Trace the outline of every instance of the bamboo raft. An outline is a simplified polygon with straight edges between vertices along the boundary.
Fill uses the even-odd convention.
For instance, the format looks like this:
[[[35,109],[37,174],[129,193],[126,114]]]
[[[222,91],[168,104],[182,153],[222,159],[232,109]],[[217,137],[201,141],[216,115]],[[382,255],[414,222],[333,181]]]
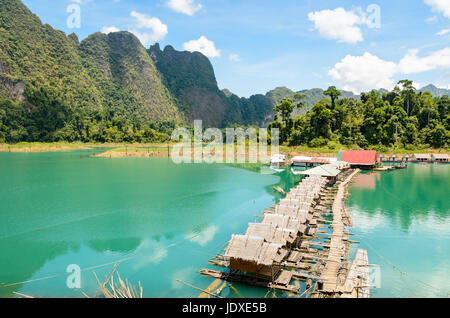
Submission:
[[[286,194],[286,197],[264,211],[260,217],[261,223],[250,223],[244,235],[233,235],[223,252],[219,251],[218,255],[209,261],[210,264],[228,269],[224,271],[202,269],[199,274],[228,282],[237,282],[296,294],[300,292],[300,287],[290,283],[296,280],[307,281],[307,290],[302,295],[317,285],[317,289],[312,292],[312,297],[364,297],[368,295],[367,286],[367,275],[361,271],[363,267],[356,265],[350,269],[347,260],[350,241],[348,232],[344,226],[352,226],[352,220],[345,208],[344,202],[347,195],[347,186],[359,170],[349,170],[347,166],[341,167],[338,180],[338,187],[333,187],[336,180],[334,177],[308,176]],[[359,252],[357,264],[365,263],[367,252]],[[325,219],[330,216],[334,217],[332,221]]]

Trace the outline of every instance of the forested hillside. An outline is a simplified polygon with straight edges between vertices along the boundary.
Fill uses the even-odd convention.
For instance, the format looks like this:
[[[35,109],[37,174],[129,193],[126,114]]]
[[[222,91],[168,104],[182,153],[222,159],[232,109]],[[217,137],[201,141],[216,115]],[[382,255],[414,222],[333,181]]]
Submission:
[[[172,126],[181,120],[182,116],[175,106],[169,93],[162,83],[160,76],[144,48],[133,34],[123,32],[109,35],[95,34],[79,44],[75,34],[68,36],[48,25],[43,25],[38,17],[33,14],[18,0],[0,0],[0,142],[77,140],[84,141],[111,141],[156,140],[161,136],[150,127],[158,126],[153,123],[163,120],[168,122],[166,126]]]
[[[326,92],[331,98],[320,101],[309,111],[305,115],[292,118],[293,109],[304,107],[305,95],[296,95],[294,99],[284,99],[275,107],[279,113],[274,122],[268,126],[277,127],[281,130],[282,141],[294,145],[308,145],[312,147],[328,146],[336,149],[343,145],[355,146],[363,148],[368,148],[372,146],[394,146],[414,149],[413,148],[418,146],[440,148],[448,148],[450,144],[450,99],[448,95],[435,97],[429,92],[417,92],[412,85],[412,81],[402,80],[392,91],[384,93],[374,90],[369,93],[362,93],[360,99],[348,98],[336,99],[342,92],[331,86]]]

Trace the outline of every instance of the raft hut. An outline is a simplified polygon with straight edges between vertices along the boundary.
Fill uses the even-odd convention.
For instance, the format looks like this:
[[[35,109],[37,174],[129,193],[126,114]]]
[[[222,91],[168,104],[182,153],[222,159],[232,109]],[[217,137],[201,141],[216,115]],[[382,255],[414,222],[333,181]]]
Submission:
[[[231,240],[225,251],[224,258],[229,260],[229,266],[230,270],[234,270],[242,272],[248,272],[253,273],[257,276],[270,280],[276,275],[281,268],[280,264],[287,255],[288,251],[277,244],[265,242],[264,238],[245,235],[233,235]]]
[[[343,161],[349,163],[352,169],[358,168],[364,170],[368,170],[373,169],[376,165],[376,159],[377,155],[376,151],[368,150],[350,150],[346,151],[340,151],[338,158],[338,161]]]
[[[336,177],[341,173],[341,170],[340,170],[333,165],[331,164],[327,164],[329,165],[325,165],[319,166],[315,168],[300,172],[299,175],[313,176],[317,176],[330,178],[333,182],[336,181]]]
[[[436,163],[449,163],[450,161],[450,156],[447,154],[432,154],[432,161]]]
[[[315,167],[326,164],[330,164],[336,162],[337,158],[316,157],[298,156],[292,158],[292,166],[301,167]]]
[[[414,154],[413,157],[413,161],[418,162],[431,162],[432,160],[431,155],[429,154]]]

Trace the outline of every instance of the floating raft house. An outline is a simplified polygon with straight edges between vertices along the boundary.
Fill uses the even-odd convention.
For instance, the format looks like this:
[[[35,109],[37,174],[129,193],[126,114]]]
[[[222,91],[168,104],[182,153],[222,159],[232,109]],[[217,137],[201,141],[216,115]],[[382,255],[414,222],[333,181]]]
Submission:
[[[264,211],[261,217],[261,223],[249,223],[245,234],[233,234],[224,251],[211,260],[209,264],[227,268],[225,272],[204,268],[200,273],[206,276],[231,282],[238,282],[271,289],[276,289],[293,293],[300,293],[300,286],[291,284],[292,280],[304,280],[312,295],[318,297],[337,297],[346,291],[347,295],[354,295],[353,290],[361,287],[355,281],[343,290],[343,285],[350,269],[345,261],[348,253],[349,239],[345,226],[352,223],[344,205],[348,182],[360,171],[349,169],[349,163],[339,161],[333,164],[320,166],[301,173],[306,176],[296,187],[292,188],[280,202]],[[323,219],[332,212],[333,221]]]

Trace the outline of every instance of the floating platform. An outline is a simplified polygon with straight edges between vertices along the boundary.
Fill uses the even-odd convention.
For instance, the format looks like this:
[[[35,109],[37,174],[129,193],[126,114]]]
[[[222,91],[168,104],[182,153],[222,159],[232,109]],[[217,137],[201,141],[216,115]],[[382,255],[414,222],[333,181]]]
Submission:
[[[273,282],[260,278],[253,277],[246,275],[238,273],[224,273],[224,272],[207,269],[201,269],[200,274],[205,276],[214,278],[224,280],[228,282],[233,282],[242,283],[259,287],[281,290],[282,291],[294,293],[296,294],[300,292],[300,287],[298,286],[290,285],[293,276],[292,272],[283,270]]]
[[[321,176],[307,177],[289,192],[279,203],[267,208],[261,216],[261,223],[250,223],[245,235],[233,235],[231,240],[224,249],[224,254],[219,254],[208,262],[213,265],[228,269],[224,271],[202,269],[200,273],[205,276],[229,282],[235,282],[297,294],[301,287],[290,283],[294,280],[303,280],[311,287],[312,297],[339,297],[344,294],[350,297],[364,297],[368,294],[359,281],[355,282],[353,277],[362,277],[360,265],[357,272],[348,262],[349,244],[354,242],[349,239],[350,234],[345,226],[353,226],[352,220],[345,207],[345,200],[348,195],[348,186],[353,178],[360,170],[345,169],[336,177],[325,177]],[[357,264],[364,263],[363,256],[358,256]],[[324,219],[331,216],[332,220]],[[354,290],[359,290],[355,295]],[[365,281],[367,275],[363,275]]]

